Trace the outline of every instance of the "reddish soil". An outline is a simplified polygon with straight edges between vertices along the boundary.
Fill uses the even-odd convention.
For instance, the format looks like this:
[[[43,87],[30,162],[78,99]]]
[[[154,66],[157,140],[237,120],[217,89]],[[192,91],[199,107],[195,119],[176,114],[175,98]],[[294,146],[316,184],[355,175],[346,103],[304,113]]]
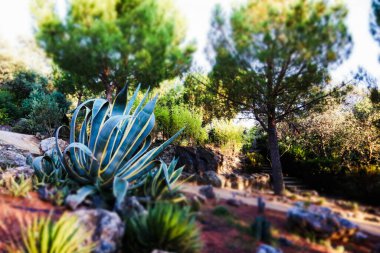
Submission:
[[[256,242],[250,233],[250,226],[257,214],[257,208],[249,205],[242,205],[238,207],[232,207],[227,205],[225,201],[207,201],[201,208],[198,218],[198,223],[201,230],[201,237],[204,247],[202,253],[251,253],[255,252],[259,242]],[[49,203],[41,201],[35,192],[31,192],[29,198],[17,198],[6,195],[0,194],[0,252],[7,252],[3,249],[12,243],[16,243],[21,240],[20,229],[25,222],[29,222],[36,217],[47,216],[50,214],[54,217],[57,217],[65,211],[63,207],[56,207]],[[293,246],[281,247],[277,244],[285,253],[311,252],[311,253],[334,252],[330,246],[316,243],[288,231],[286,227],[286,214],[278,211],[266,210],[265,215],[272,225],[272,233],[275,238],[283,237],[291,242]],[[345,252],[364,253],[370,253],[376,243],[380,242],[380,238],[372,236],[363,243],[347,243],[343,244]],[[230,214],[226,216],[218,216],[212,213],[216,206],[223,206],[227,208]]]
[[[202,253],[213,253],[217,252],[230,253],[250,253],[255,251],[258,244],[250,234],[249,230],[252,223],[257,214],[257,208],[252,206],[244,205],[237,207],[228,206],[225,201],[214,202],[209,202],[202,206],[201,213],[198,218],[199,222],[199,226],[202,232],[201,236],[204,246]],[[310,252],[311,253],[334,252],[332,247],[322,243],[318,244],[302,237],[289,232],[286,227],[286,214],[278,211],[266,210],[265,213],[266,218],[271,222],[273,236],[276,238],[282,237],[290,241],[293,245],[285,247],[277,245],[286,253]],[[380,241],[380,237],[369,237],[365,243],[347,243],[343,244],[345,252],[366,253],[370,253],[376,243]],[[218,216],[212,213],[213,209],[217,206],[225,206],[229,211],[231,216]]]
[[[30,192],[29,197],[25,198],[19,198],[13,197],[8,195],[0,194],[0,252],[5,252],[4,249],[5,247],[15,243],[19,242],[21,238],[20,231],[21,227],[25,227],[25,224],[37,217],[47,216],[50,214],[54,217],[60,216],[64,210],[63,208],[54,206],[49,203],[41,201],[37,196],[36,192]]]

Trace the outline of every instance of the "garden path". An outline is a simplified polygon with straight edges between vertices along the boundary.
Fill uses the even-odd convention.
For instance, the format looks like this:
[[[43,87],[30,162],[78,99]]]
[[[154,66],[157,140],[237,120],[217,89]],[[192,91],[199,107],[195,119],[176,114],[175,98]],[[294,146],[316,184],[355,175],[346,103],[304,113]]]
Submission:
[[[238,190],[219,188],[214,188],[214,191],[217,197],[217,198],[224,199],[236,198],[237,199],[248,205],[257,206],[257,200],[259,196],[263,197],[266,203],[266,208],[277,211],[284,212],[286,213],[292,206],[292,204],[286,203],[280,201],[272,194],[268,192],[264,192],[261,194],[247,194],[246,192]],[[363,232],[371,234],[376,236],[380,236],[380,222],[373,222],[362,219],[350,217],[348,219],[357,224]],[[186,183],[183,186],[183,191],[188,193],[195,194],[199,194],[199,190],[202,186]],[[323,205],[330,208],[334,211],[342,211],[337,209],[333,206],[328,203]]]

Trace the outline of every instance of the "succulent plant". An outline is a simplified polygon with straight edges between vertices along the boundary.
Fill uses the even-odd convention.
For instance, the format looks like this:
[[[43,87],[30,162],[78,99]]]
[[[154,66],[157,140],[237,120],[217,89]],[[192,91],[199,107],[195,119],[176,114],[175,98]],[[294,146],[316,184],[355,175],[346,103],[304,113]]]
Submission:
[[[58,253],[62,252],[71,253],[87,253],[91,252],[95,245],[91,244],[86,244],[87,239],[90,234],[81,227],[76,216],[64,214],[58,221],[54,222],[50,217],[36,218],[26,226],[24,231],[22,232],[22,236],[25,252],[34,253],[39,253],[43,252],[50,253]]]
[[[175,184],[181,175],[183,167],[179,168],[175,170],[178,160],[174,158],[168,166],[163,161],[158,168],[148,173],[143,189],[143,195],[150,198],[151,200],[158,201],[169,200],[172,202],[176,202],[185,201],[186,198],[179,192],[179,186],[175,186]]]
[[[178,132],[172,137],[162,144],[149,150],[151,143],[150,134],[155,124],[154,108],[157,100],[157,96],[147,102],[148,90],[141,101],[137,104],[138,87],[129,101],[127,97],[127,87],[124,87],[117,96],[113,104],[104,99],[91,99],[84,102],[75,109],[70,125],[70,135],[69,144],[62,153],[58,144],[59,133],[62,127],[58,128],[55,134],[56,142],[56,152],[58,164],[54,164],[54,159],[44,158],[36,158],[32,164],[38,175],[50,175],[56,171],[64,170],[70,178],[82,186],[75,195],[70,195],[66,201],[73,207],[84,200],[87,196],[97,191],[108,193],[112,192],[117,202],[121,202],[125,198],[127,191],[143,186],[148,175],[153,170],[160,167],[160,162],[155,158],[180,134],[183,129]],[[165,173],[166,181],[170,180],[170,175]]]
[[[271,228],[271,223],[262,215],[260,215],[256,217],[254,222],[251,227],[253,235],[256,241],[261,241],[266,243],[270,243],[272,239]]]
[[[147,213],[137,215],[127,220],[126,225],[125,242],[126,252],[134,252],[149,253],[155,250],[160,250],[172,252],[191,253],[200,252],[201,246],[200,234],[196,224],[194,215],[191,214],[189,206],[182,207],[178,205],[170,203],[158,203],[149,208]]]

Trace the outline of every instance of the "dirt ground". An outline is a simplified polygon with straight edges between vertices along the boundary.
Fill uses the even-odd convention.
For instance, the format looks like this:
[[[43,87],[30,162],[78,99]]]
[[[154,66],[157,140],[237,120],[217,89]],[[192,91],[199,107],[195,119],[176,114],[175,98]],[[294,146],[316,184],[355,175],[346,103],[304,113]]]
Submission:
[[[257,215],[257,207],[244,204],[238,207],[233,207],[226,204],[226,201],[221,200],[219,201],[211,201],[202,206],[201,213],[198,218],[200,227],[202,232],[202,240],[204,244],[203,253],[213,253],[217,252],[230,253],[249,253],[256,252],[257,245],[261,242],[256,242],[250,233],[250,226]],[[377,243],[380,242],[380,237],[371,236],[363,243],[348,243],[341,245],[332,245],[327,242],[313,242],[312,240],[303,238],[301,236],[288,232],[286,225],[286,214],[282,212],[270,210],[266,210],[265,215],[272,225],[273,240],[274,246],[279,247],[285,253],[309,252],[311,253],[334,252],[343,252],[364,253],[370,253]],[[222,217],[215,215],[212,211],[218,206],[223,206],[229,210],[230,215]],[[280,237],[291,242],[292,246],[280,246],[278,240]]]
[[[257,207],[246,204],[236,207],[229,206],[224,199],[208,201],[202,205],[197,217],[199,227],[201,230],[201,238],[204,246],[201,253],[250,253],[255,252],[259,242],[256,242],[250,232],[250,226],[257,215]],[[0,194],[0,252],[5,252],[4,248],[11,243],[16,243],[21,240],[20,233],[20,227],[27,222],[38,216],[45,216],[52,215],[58,218],[65,210],[65,209],[40,200],[35,192],[31,192],[29,198],[17,198],[6,195]],[[337,245],[332,246],[325,242],[314,242],[289,232],[286,227],[286,213],[267,209],[265,213],[266,218],[272,223],[273,240],[274,246],[280,247],[284,253],[309,252],[313,253],[332,252],[343,252],[342,249],[336,250]],[[363,243],[347,243],[343,245],[344,252],[363,253],[371,253],[371,251],[380,240],[380,237],[371,236]],[[214,213],[214,209],[219,206],[224,206],[228,211],[228,215],[221,216]],[[291,242],[291,246],[281,246],[277,239],[281,237]]]
[[[64,209],[60,207],[56,207],[47,202],[41,201],[38,197],[36,192],[30,192],[29,197],[23,198],[19,197],[18,198],[3,194],[0,194],[0,252],[5,252],[5,248],[13,243],[17,244],[21,239],[20,229],[26,226],[26,224],[35,218],[45,216],[52,215],[54,219],[54,217],[59,217],[63,213]]]

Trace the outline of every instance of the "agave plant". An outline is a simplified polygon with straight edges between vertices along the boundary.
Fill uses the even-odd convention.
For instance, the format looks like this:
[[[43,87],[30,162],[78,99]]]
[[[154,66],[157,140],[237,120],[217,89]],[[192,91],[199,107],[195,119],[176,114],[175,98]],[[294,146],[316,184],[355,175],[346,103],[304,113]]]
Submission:
[[[87,231],[79,224],[76,216],[64,214],[58,221],[52,221],[51,217],[36,218],[28,224],[26,228],[22,233],[22,239],[25,250],[24,252],[33,253],[39,253],[43,252],[50,253],[59,253],[63,252],[70,253],[90,253],[96,245],[92,244],[86,244],[86,242],[91,233]]]
[[[143,192],[144,196],[148,197],[155,201],[168,199],[172,202],[179,202],[186,199],[179,193],[179,185],[175,186],[175,184],[181,175],[183,167],[181,167],[175,170],[178,160],[174,158],[168,166],[162,161],[160,167],[150,172],[147,177],[143,188]]]
[[[132,252],[149,253],[155,250],[161,251],[188,253],[195,253],[201,251],[202,246],[200,238],[200,234],[195,221],[195,217],[191,212],[189,206],[182,207],[171,203],[158,203],[149,208],[147,213],[145,213],[131,217],[126,222],[125,237],[125,242],[126,252]]]
[[[56,185],[66,182],[67,174],[62,165],[55,149],[47,151],[43,156],[36,157],[33,161],[32,165],[38,180],[39,185],[47,183],[52,183]]]
[[[122,201],[125,197],[127,191],[143,185],[149,172],[160,166],[160,162],[155,158],[180,134],[181,130],[161,145],[150,149],[151,141],[150,134],[155,124],[154,108],[157,100],[157,96],[147,102],[148,90],[140,102],[137,101],[138,87],[129,101],[127,97],[127,87],[124,87],[117,96],[113,104],[104,99],[91,99],[84,102],[75,109],[70,125],[70,135],[69,144],[63,152],[59,149],[58,142],[59,133],[62,127],[58,128],[55,134],[56,142],[56,153],[58,157],[59,164],[55,166],[55,170],[63,169],[71,179],[82,185],[76,195],[69,196],[67,201],[75,205],[84,200],[86,196],[97,191],[104,192],[112,192],[118,201]],[[53,165],[53,159],[37,158],[32,165],[40,175],[52,173],[53,169],[48,170],[46,163]],[[165,177],[170,177],[167,172]]]

